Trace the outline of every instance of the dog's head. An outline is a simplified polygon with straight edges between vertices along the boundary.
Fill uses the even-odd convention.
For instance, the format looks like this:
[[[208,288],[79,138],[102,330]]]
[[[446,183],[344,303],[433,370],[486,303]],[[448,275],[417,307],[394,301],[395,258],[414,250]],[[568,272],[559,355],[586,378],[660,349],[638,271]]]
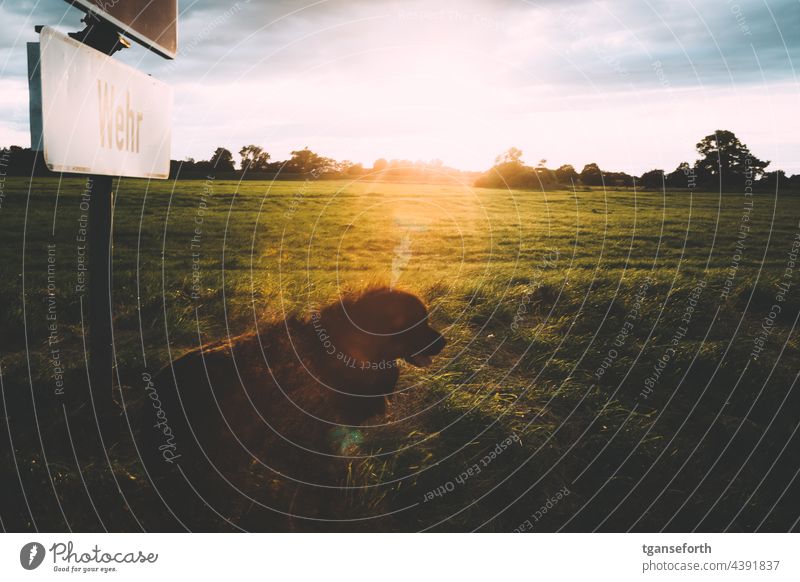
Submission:
[[[335,307],[336,317],[328,317],[329,321],[336,320],[330,331],[342,350],[359,360],[372,364],[403,359],[414,366],[423,367],[429,365],[432,357],[440,353],[446,344],[444,337],[429,325],[427,308],[419,298],[410,293],[384,287],[370,289],[358,295],[345,296]]]

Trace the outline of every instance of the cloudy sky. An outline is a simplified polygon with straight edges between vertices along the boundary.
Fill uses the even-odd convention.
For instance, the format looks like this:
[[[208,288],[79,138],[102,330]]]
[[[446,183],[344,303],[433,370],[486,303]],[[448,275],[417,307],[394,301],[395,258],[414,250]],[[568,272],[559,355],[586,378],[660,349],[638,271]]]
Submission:
[[[171,84],[176,90],[172,157],[206,159],[217,145],[236,151],[244,144],[260,144],[278,160],[304,145],[327,156],[370,164],[377,158],[438,159],[464,169],[486,169],[497,154],[513,145],[522,149],[529,164],[545,158],[548,165],[598,163],[603,169],[639,172],[658,167],[671,170],[684,160],[695,160],[694,143],[715,129],[731,129],[761,158],[772,160],[771,168],[800,174],[800,86],[795,66],[800,66],[800,0],[610,0],[606,1],[448,0],[443,1],[343,0],[180,0],[179,57],[170,62],[136,45],[116,57]],[[29,145],[24,43],[36,40],[33,25],[50,24],[67,31],[80,29],[81,13],[61,0],[0,0],[0,145]]]

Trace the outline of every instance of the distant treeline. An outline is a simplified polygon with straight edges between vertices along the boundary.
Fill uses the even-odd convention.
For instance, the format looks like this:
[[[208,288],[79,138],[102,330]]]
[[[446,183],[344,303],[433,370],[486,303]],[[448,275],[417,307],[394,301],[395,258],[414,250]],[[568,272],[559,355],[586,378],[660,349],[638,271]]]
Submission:
[[[225,179],[354,179],[369,175],[381,179],[438,181],[456,179],[462,182],[473,182],[476,187],[534,189],[545,187],[602,186],[611,188],[729,190],[746,188],[759,189],[800,189],[800,174],[789,177],[781,170],[766,172],[769,162],[758,159],[731,131],[718,130],[695,144],[700,157],[692,164],[683,161],[672,173],[656,168],[637,177],[623,172],[604,171],[595,163],[586,164],[580,173],[569,163],[556,169],[547,168],[544,158],[533,168],[522,161],[523,151],[513,147],[496,158],[494,167],[479,175],[447,167],[438,159],[431,162],[377,159],[370,168],[347,160],[339,161],[319,155],[308,148],[292,151],[288,160],[272,161],[271,155],[259,146],[251,144],[240,148],[238,169],[231,151],[223,147],[216,148],[208,160],[170,160],[170,179],[204,178],[210,175]],[[47,170],[41,153],[17,146],[0,149],[0,176],[35,176],[58,175]]]
[[[378,176],[382,179],[424,179],[434,181],[460,176],[463,180],[472,180],[476,174],[447,167],[438,159],[429,162],[378,158],[370,169],[347,160],[339,161],[319,155],[307,148],[292,151],[289,160],[271,161],[271,155],[258,146],[249,145],[242,148],[239,153],[241,160],[237,166],[232,153],[224,147],[217,147],[209,159],[197,161],[192,158],[170,161],[170,179],[203,179],[210,175],[223,179],[338,179],[357,178],[368,175]],[[60,174],[48,171],[42,153],[17,146],[0,149],[0,176],[56,176]]]
[[[375,161],[371,168],[365,168],[361,163],[354,163],[348,160],[339,161],[319,155],[308,148],[291,152],[289,160],[271,161],[271,156],[260,147],[255,145],[248,145],[239,150],[240,162],[237,169],[231,152],[224,148],[217,148],[209,160],[197,161],[191,158],[181,161],[172,160],[171,165],[170,178],[190,178],[201,177],[211,174],[216,176],[256,179],[274,178],[281,179],[353,179],[369,175],[373,175],[385,179],[417,179],[425,177],[434,180],[463,174],[472,177],[475,173],[468,173],[444,166],[440,159],[429,162],[405,160],[387,160],[382,158]]]
[[[639,176],[630,175],[623,172],[611,172],[600,169],[596,163],[586,164],[580,173],[571,165],[563,165],[556,169],[548,169],[543,158],[536,167],[527,166],[522,160],[522,150],[511,148],[496,158],[495,165],[476,179],[475,185],[480,187],[533,189],[556,185],[571,187],[576,185],[589,186],[603,186],[612,188],[673,189],[724,190],[791,188],[800,189],[800,174],[789,177],[781,170],[766,172],[769,162],[758,159],[750,151],[731,131],[718,130],[695,144],[700,157],[692,164],[683,161],[672,173],[661,169],[653,169]]]

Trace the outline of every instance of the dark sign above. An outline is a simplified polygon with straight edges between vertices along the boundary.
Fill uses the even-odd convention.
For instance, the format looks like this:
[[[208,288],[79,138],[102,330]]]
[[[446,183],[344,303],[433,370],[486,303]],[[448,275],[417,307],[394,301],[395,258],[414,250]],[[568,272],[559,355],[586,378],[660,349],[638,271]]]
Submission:
[[[90,12],[112,25],[125,35],[128,36],[164,57],[171,59],[175,58],[177,50],[177,0],[66,0],[82,10]]]

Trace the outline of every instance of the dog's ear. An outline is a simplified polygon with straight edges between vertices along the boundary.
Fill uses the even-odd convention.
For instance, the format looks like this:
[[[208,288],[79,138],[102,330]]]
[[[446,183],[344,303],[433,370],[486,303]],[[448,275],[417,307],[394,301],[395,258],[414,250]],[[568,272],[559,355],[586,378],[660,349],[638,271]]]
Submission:
[[[374,336],[362,327],[364,318],[363,307],[345,296],[339,301],[328,306],[320,312],[320,324],[330,335],[335,351],[327,357],[338,358],[348,357],[362,362],[371,360],[371,356],[374,352]]]
[[[385,334],[388,320],[398,314],[393,308],[391,291],[387,288],[378,287],[366,291],[347,302],[343,302],[343,306],[348,317],[355,326],[368,334]]]

